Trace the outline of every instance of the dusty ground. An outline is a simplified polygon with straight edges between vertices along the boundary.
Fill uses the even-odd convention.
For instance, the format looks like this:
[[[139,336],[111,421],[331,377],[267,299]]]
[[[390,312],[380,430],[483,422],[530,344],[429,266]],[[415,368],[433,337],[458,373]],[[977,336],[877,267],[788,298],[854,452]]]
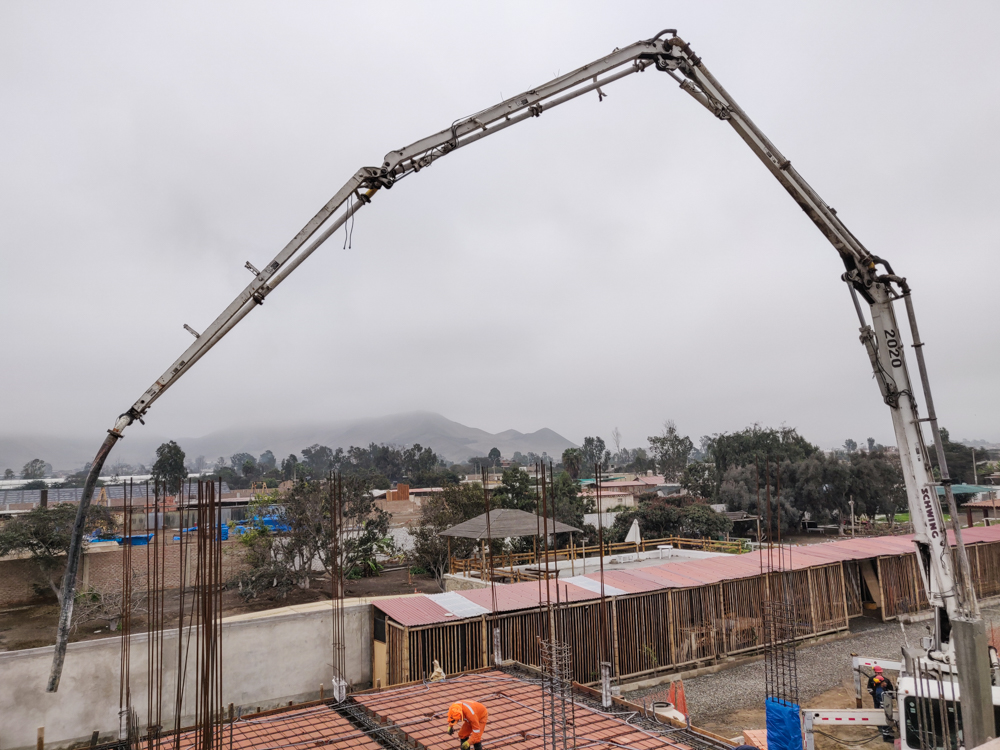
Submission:
[[[854,654],[900,660],[903,635],[898,622],[885,623],[869,618],[851,620],[851,637],[798,649],[796,654],[799,698],[803,707],[855,708],[855,692],[850,656]],[[761,729],[765,728],[764,701],[764,664],[760,660],[684,681],[685,693],[693,724],[726,737],[736,738],[745,729]],[[877,735],[875,730],[838,730],[837,738],[848,742],[851,747],[866,747],[872,750],[882,747],[880,739],[861,746],[864,739]],[[905,635],[910,645],[915,645],[931,624],[930,620],[905,626]],[[1000,605],[983,606],[988,631],[991,624],[1000,629]],[[845,747],[830,739],[816,735],[817,750],[832,750]],[[625,696],[640,703],[649,693],[664,690],[664,686],[629,693]],[[870,698],[864,693],[864,708],[872,708]],[[895,674],[890,672],[890,678],[895,682]]]
[[[58,604],[53,600],[0,610],[0,650],[16,650],[53,645],[59,612]],[[440,589],[432,576],[408,576],[406,569],[400,568],[372,578],[364,578],[346,583],[346,594],[350,597],[364,597],[394,595],[412,593],[440,593]],[[223,595],[223,615],[227,616],[329,599],[329,583],[317,578],[309,589],[295,589],[282,599],[262,598],[249,602],[243,601],[236,591],[225,591]],[[71,642],[108,637],[109,631],[106,621],[82,623],[71,637]],[[178,591],[167,591],[165,601],[166,627],[176,626],[180,599]],[[145,617],[140,615],[133,618],[132,631],[145,629]],[[185,608],[190,608],[192,594],[188,591]]]

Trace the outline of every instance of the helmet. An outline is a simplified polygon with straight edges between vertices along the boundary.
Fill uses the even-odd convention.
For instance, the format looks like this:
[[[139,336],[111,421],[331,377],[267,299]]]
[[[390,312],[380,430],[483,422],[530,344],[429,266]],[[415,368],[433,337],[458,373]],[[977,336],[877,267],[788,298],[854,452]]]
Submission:
[[[464,722],[464,712],[461,703],[457,702],[450,705],[448,713],[448,721],[449,725],[455,725],[453,724]]]
[[[877,665],[873,668],[875,673],[880,674],[883,672],[883,668],[881,666]]]

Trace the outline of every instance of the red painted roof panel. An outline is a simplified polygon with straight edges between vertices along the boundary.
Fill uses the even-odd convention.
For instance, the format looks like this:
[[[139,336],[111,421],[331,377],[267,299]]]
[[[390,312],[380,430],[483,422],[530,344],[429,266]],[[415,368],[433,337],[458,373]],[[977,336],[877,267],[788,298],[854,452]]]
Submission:
[[[409,627],[450,621],[460,619],[425,595],[378,599],[372,604],[400,624]]]
[[[545,603],[550,599],[554,603],[559,600],[580,601],[599,598],[598,594],[568,583],[559,583],[556,592],[556,580],[548,581],[549,587],[546,591],[546,581],[536,582],[523,582],[505,585],[499,584],[495,586],[497,602],[496,611],[502,612],[533,608]],[[494,611],[492,590],[488,588],[461,591],[457,593],[490,611]]]

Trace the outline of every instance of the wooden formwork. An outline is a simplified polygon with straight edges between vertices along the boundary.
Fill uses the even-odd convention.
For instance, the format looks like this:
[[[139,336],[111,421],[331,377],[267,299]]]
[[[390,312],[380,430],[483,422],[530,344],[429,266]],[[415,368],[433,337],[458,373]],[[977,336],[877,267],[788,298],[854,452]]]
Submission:
[[[722,611],[723,643],[726,654],[732,654],[754,649],[759,646],[761,635],[761,604],[763,600],[763,579],[759,577],[729,581],[720,584],[722,592]]]
[[[974,545],[970,550],[970,560],[975,557],[977,574],[974,578],[977,595],[983,598],[1000,595],[1000,543],[995,542]]]
[[[906,555],[878,557],[877,564],[879,581],[882,597],[882,619],[886,621],[894,619],[900,615],[918,611],[927,607],[922,581],[917,570],[915,552]]]
[[[671,638],[671,593],[669,589],[648,594],[632,595],[615,597],[615,630],[618,642],[613,667],[619,675],[633,675],[649,672],[673,663],[673,650]]]
[[[556,637],[570,644],[571,650],[573,679],[580,683],[592,682],[600,678],[600,665],[602,649],[601,626],[601,604],[599,600],[592,600],[564,607],[556,616]],[[606,658],[612,665],[613,672],[617,672],[615,653],[617,649],[618,631],[614,624],[615,601],[610,597],[606,597]]]
[[[834,564],[821,567],[808,569],[810,580],[811,604],[813,608],[813,634],[842,629],[847,627],[849,617],[846,599],[846,586],[841,565]]]
[[[716,640],[716,623],[720,619],[719,594],[719,585],[671,590],[671,647],[673,658],[671,664],[677,666],[710,660],[718,654],[719,650]]]
[[[547,636],[547,615],[539,609],[528,611],[502,614],[491,620],[493,627],[499,627],[501,634],[501,652],[505,658],[512,658],[525,664],[537,665],[541,663],[539,639]]]
[[[436,624],[418,627],[404,628],[406,636],[403,642],[405,650],[402,661],[403,674],[401,682],[423,679],[433,671],[432,661],[436,659],[446,674],[454,674],[482,668],[489,665],[489,646],[491,642],[485,631],[485,621],[482,617],[450,623]],[[390,648],[390,684],[396,684],[392,670],[394,663]]]
[[[905,613],[929,609],[929,604],[914,552],[903,555],[878,557],[879,585],[882,596],[882,620],[892,620]],[[982,598],[1000,595],[1000,542],[986,542],[966,546],[973,584],[977,597]]]
[[[842,574],[845,590],[845,604],[848,618],[852,618],[864,615],[861,576],[858,560],[842,562]]]
[[[397,684],[409,681],[411,679],[407,654],[407,628],[398,625],[390,621],[386,621],[386,628],[387,646],[386,650],[387,658],[387,685]]]

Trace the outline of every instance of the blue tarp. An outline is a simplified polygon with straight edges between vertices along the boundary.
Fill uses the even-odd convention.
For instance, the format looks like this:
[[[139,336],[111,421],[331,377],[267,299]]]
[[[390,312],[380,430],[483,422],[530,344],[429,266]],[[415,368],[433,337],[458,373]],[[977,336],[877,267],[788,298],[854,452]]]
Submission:
[[[229,534],[229,530],[228,525],[222,524],[219,528],[221,540],[228,540]],[[180,532],[184,534],[197,532],[198,526],[180,529]],[[176,541],[180,540],[181,536],[174,536],[172,540]]]
[[[256,524],[263,524],[270,532],[277,532],[290,531],[291,527],[286,523],[284,519],[278,516],[266,516],[262,517],[256,516],[253,519],[241,521],[235,524],[234,530],[241,535],[253,529]]]
[[[803,745],[799,706],[774,698],[768,697],[765,702],[767,736],[768,750],[802,750]]]
[[[102,536],[95,531],[88,539],[93,542],[114,541],[120,545],[141,546],[148,545],[154,536],[154,533],[143,534],[139,535],[131,535],[130,537],[120,536]]]

